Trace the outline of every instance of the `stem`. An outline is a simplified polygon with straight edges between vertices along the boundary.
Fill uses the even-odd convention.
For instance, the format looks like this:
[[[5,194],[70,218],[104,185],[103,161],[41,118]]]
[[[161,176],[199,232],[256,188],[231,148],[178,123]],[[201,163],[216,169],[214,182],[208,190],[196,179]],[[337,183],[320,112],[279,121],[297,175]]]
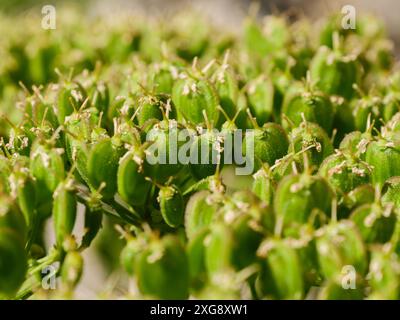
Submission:
[[[260,129],[260,127],[257,122],[256,120],[251,113],[250,109],[248,107],[246,110],[246,114],[247,113],[252,124],[255,129]]]
[[[121,222],[122,223],[127,223],[127,221],[121,218],[117,212],[109,205],[99,200],[101,209],[102,209],[105,214]],[[87,190],[86,186],[81,185],[77,185],[77,197],[86,202],[90,199],[89,191]]]

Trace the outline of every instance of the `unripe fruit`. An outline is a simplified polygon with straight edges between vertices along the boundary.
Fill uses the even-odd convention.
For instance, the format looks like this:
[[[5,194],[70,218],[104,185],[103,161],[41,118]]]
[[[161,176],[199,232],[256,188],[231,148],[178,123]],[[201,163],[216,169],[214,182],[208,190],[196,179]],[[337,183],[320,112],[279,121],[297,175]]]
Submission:
[[[61,248],[66,237],[71,235],[73,229],[75,224],[76,215],[77,207],[77,202],[75,194],[71,185],[72,181],[68,180],[60,183],[55,191],[53,196],[54,200],[53,205],[53,209],[54,227],[56,236],[57,246]]]
[[[303,272],[298,254],[295,249],[282,240],[271,240],[262,244],[266,250],[264,250],[265,257],[263,269],[261,276],[261,281],[262,291],[267,297],[271,297],[275,299],[301,299],[304,294]]]
[[[374,184],[378,184],[382,186],[386,180],[392,177],[400,175],[400,145],[394,141],[388,141],[383,139],[379,139],[379,140],[371,142],[368,146],[366,154],[366,161],[373,168],[372,175],[372,181]]]
[[[294,129],[290,135],[290,142],[289,151],[294,153],[299,152],[307,148],[312,148],[309,150],[305,152],[309,156],[310,165],[318,167],[326,157],[333,153],[333,146],[331,141],[325,131],[320,127],[316,124],[313,123],[303,122],[299,127]],[[301,163],[303,159],[303,155],[300,155],[298,161]]]
[[[81,255],[78,251],[71,251],[67,253],[62,265],[61,273],[61,277],[62,281],[69,289],[73,289],[79,282],[81,278],[83,270],[84,261]]]
[[[154,181],[161,184],[165,183],[169,179],[173,176],[177,175],[182,168],[182,165],[178,159],[179,151],[179,142],[177,142],[179,135],[179,130],[176,121],[172,120],[163,120],[155,125],[147,135],[146,138],[146,142],[151,143],[149,147],[144,151],[146,155],[143,164],[144,174],[150,177]]]
[[[30,159],[30,171],[36,179],[37,202],[40,204],[47,202],[51,199],[51,195],[55,190],[57,186],[65,177],[65,172],[64,161],[61,155],[64,151],[62,149],[48,148],[42,145],[37,141],[32,148]]]
[[[321,287],[317,299],[320,300],[363,300],[365,297],[364,291],[365,287],[357,275],[355,279],[351,278],[351,281],[355,280],[355,288],[349,287],[351,288],[344,288],[342,283],[343,275],[337,279],[329,280]]]
[[[96,143],[91,149],[88,158],[87,169],[89,180],[94,189],[100,189],[101,184],[105,183],[105,187],[101,192],[105,199],[109,199],[113,197],[117,190],[117,181],[118,161],[121,155],[121,149],[114,145],[112,139],[108,138],[104,138]]]
[[[334,222],[326,226],[321,229],[317,230],[317,237],[316,241],[319,263],[322,273],[326,279],[333,279],[341,274],[344,266],[349,265],[353,266],[357,274],[361,275],[365,275],[367,268],[367,255],[365,245],[362,240],[361,236],[356,226],[352,221],[346,220],[342,220],[337,223]]]
[[[139,256],[136,262],[135,271],[138,281],[139,290],[145,295],[160,299],[187,299],[189,292],[189,268],[187,255],[184,249],[178,240],[174,236],[168,235],[161,239],[151,242]]]
[[[374,247],[371,256],[369,276],[369,283],[371,287],[371,294],[369,295],[369,299],[386,300],[398,300],[400,296],[400,283],[399,281],[400,277],[399,260],[398,256],[389,251],[390,252],[385,251],[385,248],[378,247]]]
[[[395,229],[396,219],[395,214],[390,206],[382,207],[376,203],[366,204],[354,210],[351,215],[350,218],[357,226],[365,243],[385,243],[390,240]]]
[[[375,121],[375,126],[379,128],[380,126],[380,118],[382,117],[385,106],[381,98],[377,96],[366,96],[356,100],[352,108],[353,115],[355,123],[355,130],[364,131],[368,129],[369,121]]]
[[[79,83],[67,83],[59,90],[55,114],[57,115],[58,121],[60,124],[64,124],[65,118],[73,113],[74,109],[78,109],[82,104],[86,98],[87,94],[83,88]]]
[[[359,83],[359,77],[361,73],[360,66],[355,56],[344,56],[339,52],[335,51],[323,46],[318,51],[312,60],[310,66],[311,77],[317,82],[316,86],[326,93],[331,94],[338,95],[348,99],[352,98],[354,93],[353,84]]]
[[[142,126],[148,121],[152,119],[161,121],[163,118],[163,114],[161,110],[162,106],[162,104],[160,100],[156,97],[150,96],[143,96],[138,99],[138,106],[139,110],[137,115],[137,119],[140,126]]]
[[[19,236],[22,243],[25,243],[27,236],[27,227],[24,216],[20,210],[15,200],[14,200],[9,196],[0,192],[0,229],[5,229],[10,230],[14,232]]]
[[[323,92],[311,90],[298,90],[285,96],[285,99],[283,105],[282,113],[288,117],[295,126],[299,126],[305,119],[310,122],[316,123],[327,132],[331,132],[333,120],[334,112],[333,106],[328,96],[326,96]],[[287,121],[283,121],[287,128],[288,126]]]
[[[248,83],[247,91],[247,95],[248,103],[250,107],[251,111],[254,115],[259,126],[262,126],[271,119],[273,112],[274,87],[271,81],[265,77],[262,76]]]
[[[212,202],[211,197],[211,193],[208,191],[200,191],[192,196],[188,202],[186,207],[185,216],[185,229],[187,236],[189,240],[193,238],[197,233],[205,227],[209,226],[212,222],[215,217],[217,210],[217,205]]]
[[[149,192],[151,187],[151,183],[145,179],[144,173],[140,171],[140,165],[135,161],[140,161],[137,159],[135,159],[135,151],[129,151],[120,159],[119,163],[117,175],[117,186],[118,192],[122,199],[129,204],[134,206],[138,206],[142,205],[146,202],[147,196]]]
[[[218,95],[215,89],[208,80],[200,80],[189,78],[181,79],[175,82],[172,93],[172,100],[177,109],[179,115],[187,121],[195,125],[204,123],[203,109],[206,113],[208,119],[213,126],[217,125],[219,117],[219,112],[218,108],[219,102]]]
[[[381,200],[383,205],[393,204],[396,209],[400,211],[400,177],[392,177],[386,181],[382,189],[382,195]]]
[[[298,228],[298,226],[308,222],[313,210],[318,210],[329,216],[331,209],[331,204],[334,197],[333,191],[324,178],[317,176],[311,176],[307,174],[302,174],[300,175],[293,175],[285,177],[278,185],[274,199],[274,206],[277,219],[282,219],[283,223],[283,228],[294,229]]]
[[[287,152],[289,144],[287,135],[280,125],[273,123],[267,123],[262,127],[256,128],[246,133],[243,143],[244,154],[247,157],[248,161],[254,161],[254,171],[256,171],[265,163],[271,166],[275,164],[275,161],[285,156]],[[254,147],[252,144],[254,141]]]
[[[4,298],[8,299],[14,296],[17,291],[24,281],[27,269],[27,259],[23,244],[19,234],[15,230],[4,228],[0,225],[0,299]]]
[[[190,273],[190,277],[194,285],[196,286],[200,284],[206,280],[207,276],[206,272],[205,251],[205,241],[207,237],[209,232],[208,228],[205,227],[204,229],[196,233],[189,241],[187,245],[187,252],[189,263]]]
[[[343,153],[337,153],[326,158],[319,168],[319,174],[328,180],[340,196],[351,191],[360,185],[369,183],[371,170],[366,163],[346,157]]]
[[[162,186],[159,191],[158,200],[160,203],[160,210],[164,220],[168,225],[172,227],[176,227],[180,226],[183,222],[184,218],[184,204],[182,195],[180,190],[176,186],[172,185],[170,186]]]
[[[276,183],[271,175],[266,169],[262,168],[260,170],[256,172],[253,176],[254,181],[253,179],[252,189],[253,193],[258,196],[259,199],[263,201],[268,205],[272,205],[273,201],[273,195],[276,187]]]
[[[218,166],[218,162],[222,167],[222,148],[220,140],[217,134],[212,131],[208,130],[207,131],[194,138],[194,142],[191,146],[190,151],[191,159],[194,159],[196,163],[191,162],[189,165],[190,171],[193,176],[194,177],[199,180],[203,179],[209,176],[214,175]]]

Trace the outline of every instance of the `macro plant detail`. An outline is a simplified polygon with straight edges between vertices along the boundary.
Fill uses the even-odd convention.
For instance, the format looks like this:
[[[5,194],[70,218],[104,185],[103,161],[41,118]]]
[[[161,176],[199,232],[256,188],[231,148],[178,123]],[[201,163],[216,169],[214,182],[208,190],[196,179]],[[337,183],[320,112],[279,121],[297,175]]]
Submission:
[[[261,21],[250,14],[239,34],[231,34],[194,14],[174,17],[171,21],[122,18],[118,21],[86,20],[59,10],[56,30],[28,28],[35,16],[1,17],[0,28],[7,36],[0,39],[0,299],[75,299],[87,269],[87,251],[97,252],[108,273],[118,278],[118,285],[105,284],[98,298],[152,299],[400,299],[400,76],[392,46],[379,20],[367,15],[358,17],[356,29],[343,30],[339,16],[326,17],[318,34],[312,22],[303,17],[295,22],[282,15],[270,15]],[[44,288],[44,269],[57,264],[55,288]],[[347,269],[355,274],[346,274],[353,283],[346,285],[343,277]],[[54,241],[48,241],[48,233],[54,235]]]

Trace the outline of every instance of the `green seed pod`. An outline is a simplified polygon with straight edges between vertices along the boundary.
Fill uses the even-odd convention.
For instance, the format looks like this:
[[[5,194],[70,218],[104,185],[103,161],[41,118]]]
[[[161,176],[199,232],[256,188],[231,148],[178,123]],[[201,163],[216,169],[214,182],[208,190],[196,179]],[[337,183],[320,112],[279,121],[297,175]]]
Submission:
[[[9,299],[13,297],[24,281],[27,269],[27,260],[26,253],[24,249],[24,244],[21,240],[20,236],[17,232],[10,229],[5,229],[0,226],[0,299]]]
[[[122,250],[120,256],[120,261],[122,266],[129,276],[134,276],[136,272],[135,268],[136,266],[137,260],[139,259],[140,255],[145,248],[146,243],[141,241],[143,239],[139,238],[129,238],[126,245]]]
[[[10,183],[9,182],[9,178],[12,172],[12,170],[11,161],[7,158],[0,154],[0,192],[3,192],[9,194],[11,191]]]
[[[42,96],[40,91],[36,91],[33,95],[29,96],[22,102],[24,106],[24,111],[28,118],[33,122],[28,125],[39,124],[46,124],[44,123],[50,124],[51,127],[56,128],[58,125],[58,121],[50,102],[45,100]]]
[[[371,14],[365,14],[365,15],[358,17],[360,18],[357,22],[357,28],[356,33],[368,40],[375,40],[380,38],[385,34],[385,30],[384,21],[382,21],[378,19]]]
[[[229,212],[225,216],[225,221],[228,223],[232,223],[231,226],[233,233],[233,237],[234,241],[232,246],[231,263],[237,270],[241,270],[249,266],[257,261],[256,252],[263,238],[262,230],[259,225],[256,224],[256,220],[249,215],[243,214],[240,216],[236,217],[235,216],[233,222]]]
[[[297,251],[289,245],[286,241],[275,239],[276,240],[271,239],[262,244],[259,250],[259,254],[265,257],[264,263],[260,279],[261,290],[264,296],[276,299],[301,299],[304,295],[304,289],[303,272]]]
[[[396,217],[390,205],[383,208],[378,203],[374,203],[370,204],[366,204],[354,210],[351,215],[350,218],[357,226],[365,243],[385,243],[390,240],[395,229]]]
[[[8,229],[13,231],[20,237],[20,241],[24,243],[27,237],[27,226],[25,221],[24,216],[17,205],[17,204],[10,196],[0,193],[0,229]]]
[[[210,232],[205,240],[205,249],[206,267],[207,271],[210,276],[216,276],[225,272],[228,272],[232,266],[233,245],[234,239],[234,235],[231,229],[227,226],[221,223],[215,223],[210,226]]]
[[[190,199],[187,204],[185,212],[185,229],[187,236],[189,240],[193,238],[197,233],[205,227],[210,225],[215,217],[217,210],[217,205],[212,202],[211,193],[205,190],[195,193]]]
[[[138,287],[142,294],[159,299],[187,299],[189,292],[189,268],[187,255],[184,249],[178,240],[174,236],[168,235],[159,240],[151,242],[139,256],[136,262],[135,270],[138,281]]]
[[[359,79],[361,72],[361,68],[356,58],[352,56],[343,56],[340,52],[331,50],[323,45],[317,52],[311,62],[310,67],[311,76],[317,83],[317,87],[327,94],[332,94],[341,96],[347,99],[351,99],[354,94],[353,84],[357,84],[361,81]]]
[[[163,118],[162,108],[162,104],[160,100],[156,97],[145,95],[147,96],[143,96],[138,99],[138,106],[139,110],[137,115],[137,119],[140,126],[142,126],[148,121],[151,119],[157,120],[161,121]]]
[[[365,158],[366,146],[368,145],[369,139],[366,139],[366,138],[362,132],[358,131],[353,131],[345,136],[341,142],[339,146],[339,150],[345,154],[347,155],[354,156],[360,156],[361,158]],[[365,140],[362,142],[363,138]]]
[[[227,63],[228,57],[227,53],[222,64],[215,72],[212,76],[212,81],[218,94],[221,107],[229,117],[233,118],[236,112],[237,106],[236,108],[239,95],[239,91],[238,82],[233,72]],[[220,122],[224,118],[220,117]]]
[[[71,290],[76,287],[80,280],[83,272],[83,267],[84,263],[83,259],[81,255],[78,251],[69,251],[66,255],[62,265],[61,272],[61,278],[63,283],[67,288]]]
[[[252,19],[246,19],[244,28],[245,42],[248,52],[254,55],[264,56],[278,51],[285,48],[290,39],[290,31],[284,18],[270,15],[266,18],[262,27],[262,28]],[[264,34],[262,30],[267,30],[268,34]]]
[[[117,175],[117,182],[118,192],[122,199],[131,205],[135,206],[139,206],[144,204],[147,198],[147,196],[151,188],[151,183],[145,179],[145,177],[141,171],[140,161],[134,157],[136,153],[134,151],[130,151],[125,154],[120,160]],[[138,159],[141,159],[140,155]]]
[[[14,127],[9,130],[8,136],[9,136],[8,142],[5,146],[12,154],[17,153],[24,156],[28,156],[31,147],[32,141],[32,135],[31,133],[25,131],[31,129],[28,127],[29,128],[24,127],[18,128],[19,127]]]
[[[399,112],[395,114],[388,122],[386,126],[386,129],[396,134],[396,133],[400,132],[400,112]]]
[[[277,70],[272,74],[272,80],[274,84],[274,114],[273,114],[275,122],[281,123],[282,121],[281,117],[282,113],[283,102],[285,97],[296,93],[300,91],[305,88],[302,83],[293,79],[293,76],[287,68],[285,71]]]
[[[354,131],[355,129],[355,122],[353,110],[353,106],[350,101],[345,100],[341,97],[335,96],[331,96],[330,99],[333,105],[334,111],[334,115],[333,126],[336,130],[335,135],[334,145],[336,146],[340,144],[346,135]]]
[[[96,143],[91,149],[88,158],[87,167],[88,177],[92,186],[96,189],[100,188],[101,183],[105,183],[105,188],[101,192],[105,199],[109,199],[113,197],[117,190],[117,178],[118,162],[121,155],[121,151],[118,147],[114,145],[112,139],[108,138],[104,138]]]
[[[310,165],[314,166],[319,167],[323,160],[331,154],[333,153],[333,146],[331,141],[324,130],[316,124],[313,123],[303,122],[299,127],[294,129],[291,133],[289,138],[290,142],[289,151],[295,153],[299,152],[307,148],[312,147],[310,150],[306,151],[306,153],[310,162]],[[304,156],[300,156],[299,155],[300,159],[296,159],[301,163]]]
[[[389,204],[394,204],[395,208],[400,211],[400,177],[392,177],[386,181],[382,189],[382,195],[381,200],[382,204],[386,205]]]
[[[355,100],[353,107],[352,105],[352,110],[355,123],[355,129],[360,131],[364,131],[368,129],[369,125],[369,121],[375,121],[375,126],[379,128],[380,118],[382,117],[385,107],[385,106],[381,98],[377,96],[365,96],[360,99]]]
[[[359,276],[356,277],[355,288],[344,288],[341,281],[335,279],[329,280],[323,285],[318,294],[317,299],[320,300],[363,300],[365,297],[364,291],[365,287],[361,281]]]
[[[182,22],[176,30],[179,36],[175,37],[175,41],[176,54],[181,58],[189,62],[196,57],[202,57],[206,53],[208,48],[210,44],[209,33],[210,35],[210,27],[199,18],[189,14],[181,20]],[[154,33],[153,28],[150,32]],[[197,37],[193,37],[194,34]]]
[[[227,219],[229,224],[232,225],[231,219],[235,217],[234,221],[238,221],[238,226],[242,225],[242,222],[248,223],[248,226],[252,228],[254,231],[261,232],[272,235],[274,231],[275,223],[275,217],[272,205],[268,205],[264,202],[260,201],[255,194],[248,190],[244,190],[242,191],[238,191],[233,194],[228,202],[223,207],[225,219]],[[249,221],[245,222],[250,217]]]
[[[192,282],[192,286],[199,287],[204,283],[207,278],[206,270],[205,245],[205,241],[209,233],[209,229],[205,228],[204,229],[196,233],[189,241],[187,245],[187,252],[189,264],[190,272],[190,277]]]
[[[51,199],[51,194],[56,190],[57,186],[65,177],[65,170],[64,161],[62,157],[63,149],[49,148],[37,142],[32,147],[30,159],[30,171],[36,180],[36,190],[38,205],[47,202]]]
[[[212,126],[216,126],[219,118],[219,112],[218,108],[219,102],[218,95],[212,84],[206,80],[198,80],[190,78],[186,78],[184,79],[180,79],[175,82],[172,92],[172,100],[178,111],[178,116],[195,125],[204,123],[204,119],[203,110],[204,110]]]
[[[344,36],[347,30],[343,28],[341,24],[342,18],[342,16],[338,14],[335,14],[326,19],[320,29],[319,38],[319,45],[324,46],[328,46],[326,47],[333,48],[334,46],[333,39],[333,35],[337,32],[340,36]]]
[[[92,106],[96,108],[99,112],[102,112],[107,115],[110,104],[110,94],[108,85],[104,82],[103,81],[99,81],[93,85],[89,93],[89,95],[91,102]],[[105,121],[106,117],[104,117]]]
[[[269,52],[270,50],[268,43],[262,32],[260,26],[252,19],[245,19],[244,31],[245,43],[248,51],[254,54],[258,54],[263,56]]]
[[[368,276],[369,280],[369,284],[371,288],[371,292],[368,297],[369,299],[386,300],[398,300],[400,296],[400,267],[399,269],[400,262],[398,256],[389,251],[385,250],[385,248],[377,247],[372,251]]]
[[[333,186],[339,196],[341,196],[349,192],[361,185],[369,183],[371,170],[367,164],[358,160],[347,157],[342,153],[339,152],[332,155],[325,159],[319,169],[319,174],[323,177]]]
[[[201,135],[195,137],[193,142],[190,148],[190,152],[191,160],[189,165],[190,171],[194,178],[200,180],[215,174],[218,167],[218,162],[222,167],[222,159],[220,138],[216,133],[211,130],[207,129],[205,133],[199,134]]]
[[[354,267],[357,274],[364,276],[367,270],[367,255],[365,245],[359,232],[355,224],[349,220],[342,220],[338,223],[334,222],[316,231],[316,241],[319,263],[322,273],[326,279],[333,279],[341,274],[344,267],[350,265]]]
[[[399,120],[400,116],[399,111],[400,113],[400,92],[390,92],[384,97],[383,102],[384,107],[383,110],[383,120],[387,122],[393,120],[391,119],[395,119],[397,127],[399,127],[400,125]],[[397,118],[396,120],[396,116],[397,114]]]
[[[177,68],[168,62],[163,62],[160,64],[153,64],[154,68],[150,72],[149,83],[150,81],[150,86],[156,94],[171,94],[174,82],[178,72]]]
[[[375,198],[375,188],[370,184],[365,184],[367,185],[362,185],[349,192],[348,194],[344,195],[343,200],[343,204],[346,209],[345,212],[346,216],[354,209],[368,203],[373,203]]]
[[[366,162],[373,168],[372,177],[372,182],[381,186],[385,183],[386,180],[394,176],[400,176],[400,166],[398,165],[400,162],[400,145],[395,141],[390,141],[383,139],[379,139],[379,140],[371,142],[368,146],[366,154]]]
[[[305,90],[297,90],[294,92],[289,91],[284,100],[283,105],[282,113],[288,117],[295,126],[299,126],[305,119],[310,122],[316,123],[327,132],[331,132],[333,120],[334,112],[333,106],[328,96],[322,92],[313,90],[309,88]],[[282,121],[287,130],[289,125],[288,125],[287,121]]]
[[[334,193],[328,183],[324,178],[317,176],[313,176],[306,174],[302,174],[300,175],[293,175],[285,177],[278,185],[274,199],[274,206],[277,219],[282,219],[284,231],[286,228],[295,230],[300,225],[308,222],[313,210],[318,210],[328,215],[331,213],[331,204],[334,197]]]
[[[53,205],[53,210],[54,226],[56,237],[57,244],[59,248],[62,248],[63,242],[67,236],[71,235],[75,224],[76,215],[77,211],[77,202],[74,191],[72,185],[73,180],[67,180],[61,182],[55,191],[53,196],[54,200]]]
[[[53,76],[53,71],[56,65],[56,58],[60,51],[60,47],[54,42],[44,42],[40,43],[36,42],[36,46],[31,49],[28,53],[29,61],[29,74],[31,79],[33,83],[38,84],[43,84],[47,83],[52,80]]]
[[[264,76],[260,76],[260,77],[256,79],[249,82],[246,92],[248,103],[250,107],[251,111],[254,115],[259,126],[262,126],[271,119],[273,112],[274,87],[272,82]]]
[[[182,168],[182,163],[178,160],[179,146],[178,138],[180,132],[176,121],[172,120],[163,120],[155,125],[147,134],[146,138],[146,142],[152,144],[145,150],[146,158],[143,163],[144,173],[145,175],[151,177],[152,180],[160,184],[163,184],[169,180],[172,176],[176,176]]]
[[[173,185],[169,186],[165,186],[161,187],[159,192],[158,199],[160,203],[160,210],[164,220],[168,225],[172,227],[176,227],[180,226],[183,222],[184,218],[184,209],[185,211],[184,205],[183,198],[180,190],[176,186]]]
[[[85,100],[87,96],[86,92],[80,84],[76,83],[65,83],[60,90],[58,94],[57,103],[55,113],[60,124],[64,124],[65,118],[73,113],[75,109],[77,109],[82,105]]]
[[[302,271],[303,271],[304,291],[305,293],[309,291],[311,287],[321,284],[322,278],[319,268],[318,259],[318,255],[314,233],[314,229],[311,225],[306,227],[302,227],[303,230],[299,239],[292,239],[288,238],[287,240],[291,247],[295,249],[299,258]]]
[[[90,142],[99,140],[101,138],[107,137],[105,130],[98,127],[98,122],[100,121],[97,110],[93,110],[93,109],[85,109],[79,112],[74,112],[71,116],[67,118],[65,125],[68,133],[66,136],[66,153],[70,162],[75,164],[77,169],[76,176],[81,180],[83,180],[89,187],[91,183],[88,176],[88,171],[87,167],[90,148]]]
[[[29,227],[31,227],[36,215],[36,186],[33,179],[29,175],[26,171],[20,170],[11,174],[10,179],[13,182],[12,185],[15,189],[14,191],[20,209],[24,216],[26,225]]]
[[[117,96],[110,104],[107,114],[107,119],[110,124],[112,123],[114,118],[116,118],[120,116],[125,116],[129,118],[130,118],[134,115],[135,109],[135,105],[134,101],[130,97],[128,98],[124,96]]]
[[[252,191],[257,197],[268,205],[272,205],[274,192],[276,188],[276,183],[270,172],[266,168],[262,168],[254,174],[253,177]]]
[[[247,132],[244,138],[243,147],[243,153],[247,156],[248,160],[252,160],[255,162],[254,171],[256,171],[262,167],[264,162],[270,166],[275,165],[275,161],[283,157],[287,154],[289,143],[287,135],[280,125],[273,123],[266,123],[264,126]],[[252,146],[252,141],[254,141],[254,146]]]
[[[217,275],[232,268],[236,270],[241,270],[256,262],[256,251],[262,240],[263,234],[263,215],[269,214],[266,210],[251,204],[246,201],[249,197],[256,200],[251,194],[243,194],[246,192],[237,192],[232,197],[232,202],[228,201],[224,206],[221,213],[223,217],[224,223],[218,222],[209,226],[210,231],[205,241],[206,247],[206,263],[207,269],[210,275]]]

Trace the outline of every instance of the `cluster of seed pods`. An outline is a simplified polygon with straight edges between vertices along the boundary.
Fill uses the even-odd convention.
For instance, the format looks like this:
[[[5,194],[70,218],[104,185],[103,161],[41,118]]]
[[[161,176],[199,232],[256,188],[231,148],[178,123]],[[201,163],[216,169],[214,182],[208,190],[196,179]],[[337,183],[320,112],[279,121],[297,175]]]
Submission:
[[[0,162],[0,298],[72,298],[85,268],[82,252],[100,243],[108,254],[109,265],[127,274],[131,284],[123,295],[127,298],[186,299],[400,299],[400,72],[395,70],[393,53],[380,23],[368,17],[359,17],[357,29],[342,31],[338,15],[327,19],[316,36],[312,24],[305,19],[290,24],[283,16],[268,16],[262,25],[249,16],[239,37],[216,32],[197,19],[153,27],[146,25],[107,29],[103,44],[94,51],[89,42],[73,42],[64,34],[67,50],[80,52],[80,62],[73,61],[74,70],[52,72],[40,64],[45,54],[56,67],[60,57],[54,38],[33,33],[32,39],[45,39],[32,58],[11,40],[7,48],[19,65],[29,65],[29,72],[20,68],[0,69],[0,103],[10,98],[7,92],[18,92],[16,111],[10,116],[3,114],[1,120],[9,130],[1,129]],[[244,165],[236,158],[229,162],[226,155],[237,151],[225,141],[239,131],[241,156],[253,163],[247,176],[237,175],[236,169]],[[57,291],[46,291],[41,286],[42,269],[59,262]],[[48,248],[44,239],[44,227],[50,220],[56,241]],[[74,231],[79,214],[84,215],[84,233],[79,235]],[[149,156],[155,149],[166,160],[162,163],[151,161]],[[193,139],[175,143],[173,138],[190,131]],[[182,162],[181,154],[190,154],[190,161]],[[84,205],[84,213],[76,209]]]

